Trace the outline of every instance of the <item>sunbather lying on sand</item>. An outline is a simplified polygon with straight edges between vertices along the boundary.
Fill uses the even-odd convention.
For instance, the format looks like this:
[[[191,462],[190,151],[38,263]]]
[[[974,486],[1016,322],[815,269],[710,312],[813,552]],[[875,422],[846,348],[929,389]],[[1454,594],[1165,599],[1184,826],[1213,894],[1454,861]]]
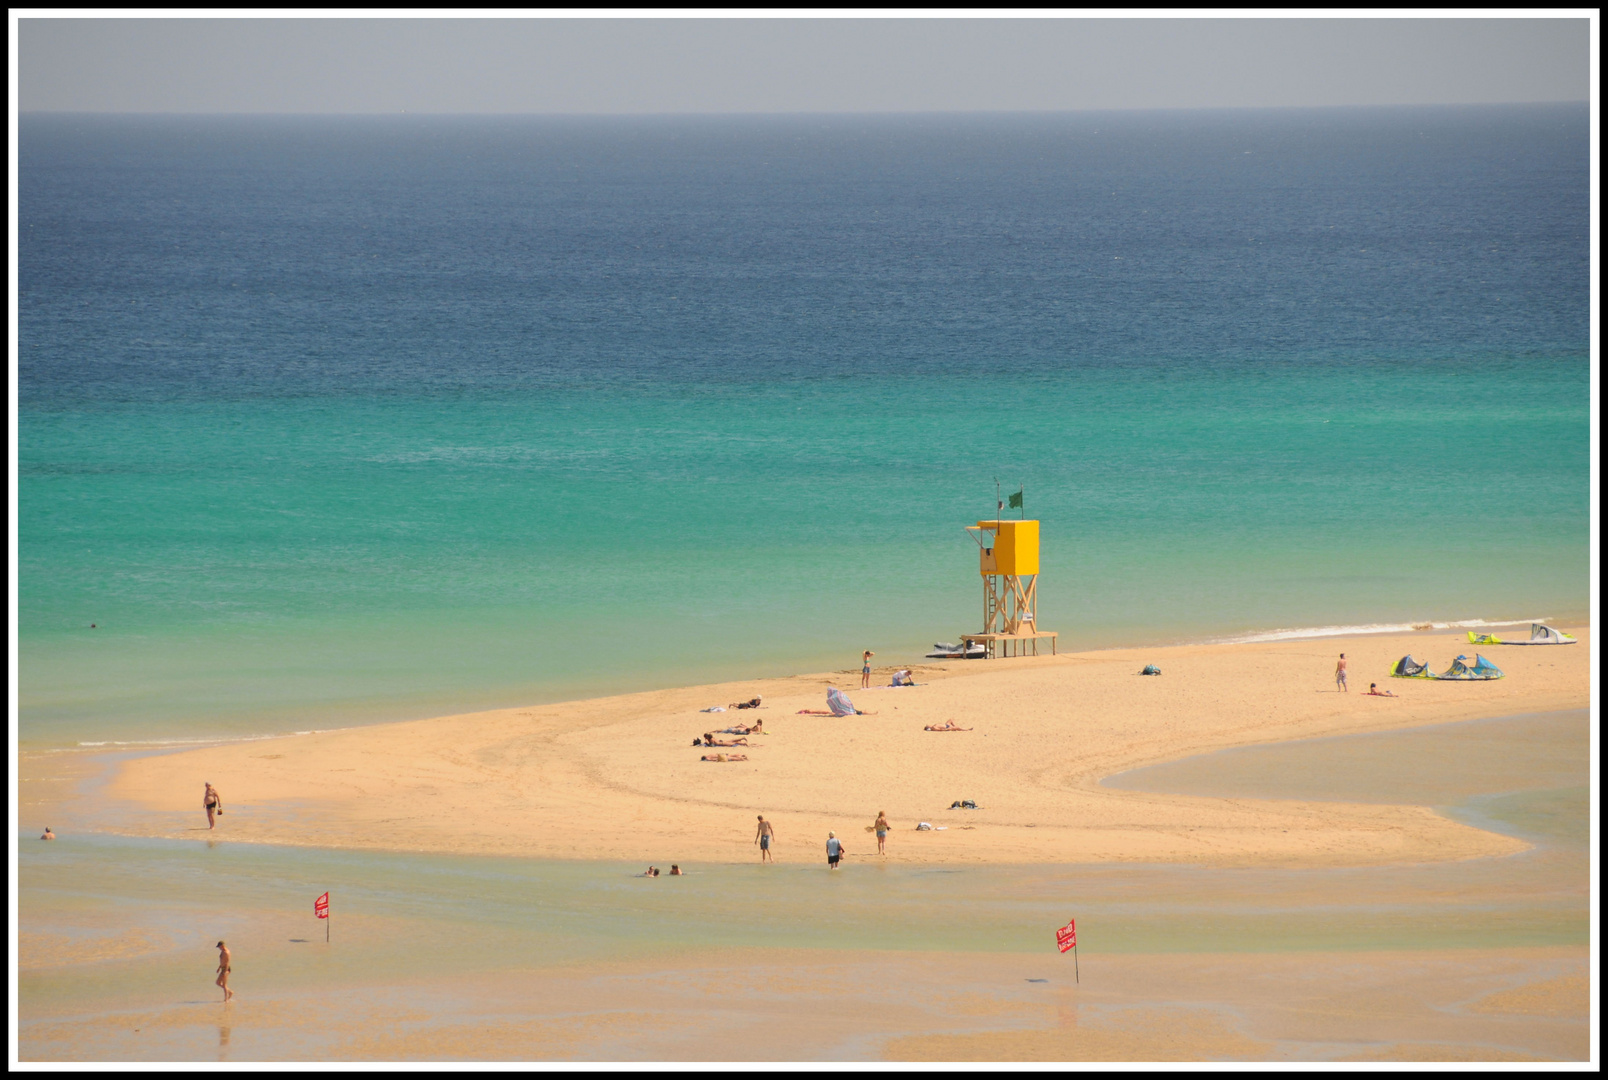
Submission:
[[[735,734],[739,735],[758,734],[765,734],[762,721],[756,721],[752,726],[746,725],[738,724],[726,729],[721,729],[720,734]]]
[[[829,710],[814,710],[804,709],[798,711],[798,715],[807,715],[834,716],[839,715]],[[874,711],[855,709],[855,715],[877,715]]]
[[[734,762],[747,760],[747,755],[737,754],[728,755],[724,754],[717,754],[713,755],[703,755],[700,760],[712,762]]]
[[[926,725],[923,730],[930,731],[969,731],[974,729],[959,727],[953,720],[949,720],[943,725]]]
[[[1379,691],[1376,683],[1370,683],[1370,688],[1366,695],[1390,697],[1397,697],[1392,691]]]
[[[756,697],[745,702],[730,703],[727,708],[743,710],[761,708],[761,697]]]
[[[743,737],[739,737],[730,741],[717,740],[712,735],[706,734],[703,741],[704,746],[717,747],[748,746],[747,740]]]

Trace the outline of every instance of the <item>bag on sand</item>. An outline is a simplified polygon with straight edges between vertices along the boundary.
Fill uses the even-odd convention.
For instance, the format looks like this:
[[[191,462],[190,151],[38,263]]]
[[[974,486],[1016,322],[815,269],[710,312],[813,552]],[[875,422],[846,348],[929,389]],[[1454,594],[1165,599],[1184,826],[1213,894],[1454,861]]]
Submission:
[[[1161,673],[1160,669],[1153,665],[1147,664],[1139,674],[1144,675],[1160,675]]]

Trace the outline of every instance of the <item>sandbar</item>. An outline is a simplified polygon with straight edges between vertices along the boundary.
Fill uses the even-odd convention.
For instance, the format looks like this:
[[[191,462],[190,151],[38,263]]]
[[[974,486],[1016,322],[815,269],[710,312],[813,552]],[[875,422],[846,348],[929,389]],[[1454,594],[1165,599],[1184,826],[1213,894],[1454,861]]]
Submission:
[[[878,858],[868,826],[884,810],[893,826],[885,859],[921,863],[1149,862],[1302,867],[1387,864],[1477,858],[1523,851],[1524,841],[1454,822],[1427,806],[1168,795],[1103,787],[1099,780],[1118,772],[1224,748],[1589,706],[1591,642],[1586,627],[1566,626],[1578,645],[1481,648],[1507,675],[1489,683],[1389,679],[1393,662],[1409,651],[1441,671],[1456,654],[1474,655],[1465,637],[1448,631],[1109,650],[1004,660],[932,662],[915,668],[916,687],[859,689],[858,669],[680,688],[204,747],[123,760],[104,789],[119,811],[109,828],[132,835],[199,838],[201,784],[208,779],[223,793],[228,811],[210,838],[321,847],[687,863],[758,859],[753,837],[757,813],[775,823],[779,861],[818,861],[829,829],[846,838],[850,863]],[[695,735],[759,718],[765,722],[742,763],[703,763]],[[828,685],[841,687],[868,716],[799,716],[799,709],[823,709]],[[699,709],[757,696],[765,709],[708,714]],[[1351,691],[1337,692],[1331,673],[1340,652],[1350,659]],[[935,733],[922,728],[951,720],[974,731]],[[1370,681],[1399,697],[1367,697]],[[1159,678],[1137,675],[1146,663],[1162,668]],[[955,800],[973,800],[977,810],[949,809]]]

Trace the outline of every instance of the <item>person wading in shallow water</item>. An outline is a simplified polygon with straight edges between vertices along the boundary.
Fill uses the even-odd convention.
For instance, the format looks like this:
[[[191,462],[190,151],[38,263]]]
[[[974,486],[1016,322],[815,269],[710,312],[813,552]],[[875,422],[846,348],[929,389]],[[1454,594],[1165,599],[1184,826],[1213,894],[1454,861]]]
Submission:
[[[222,814],[221,798],[209,782],[204,782],[205,786],[203,802],[203,806],[206,812],[210,830],[215,827],[215,814]]]
[[[223,989],[225,1002],[230,1000],[234,994],[228,985],[228,979],[231,972],[231,953],[221,939],[217,944],[219,952],[219,962],[217,976],[214,984]]]

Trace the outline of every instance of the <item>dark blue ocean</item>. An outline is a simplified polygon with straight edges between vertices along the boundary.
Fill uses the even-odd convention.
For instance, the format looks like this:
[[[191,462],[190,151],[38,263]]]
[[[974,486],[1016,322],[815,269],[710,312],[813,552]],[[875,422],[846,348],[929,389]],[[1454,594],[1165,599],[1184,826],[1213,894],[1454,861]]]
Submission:
[[[907,660],[981,622],[975,548],[961,527],[994,514],[996,483],[1044,524],[1039,619],[1068,648],[1237,637],[1317,627],[1584,617],[1588,610],[1589,130],[1586,105],[886,117],[388,118],[23,116],[19,126],[18,593],[21,736],[32,745],[275,732],[854,664],[863,648]]]

